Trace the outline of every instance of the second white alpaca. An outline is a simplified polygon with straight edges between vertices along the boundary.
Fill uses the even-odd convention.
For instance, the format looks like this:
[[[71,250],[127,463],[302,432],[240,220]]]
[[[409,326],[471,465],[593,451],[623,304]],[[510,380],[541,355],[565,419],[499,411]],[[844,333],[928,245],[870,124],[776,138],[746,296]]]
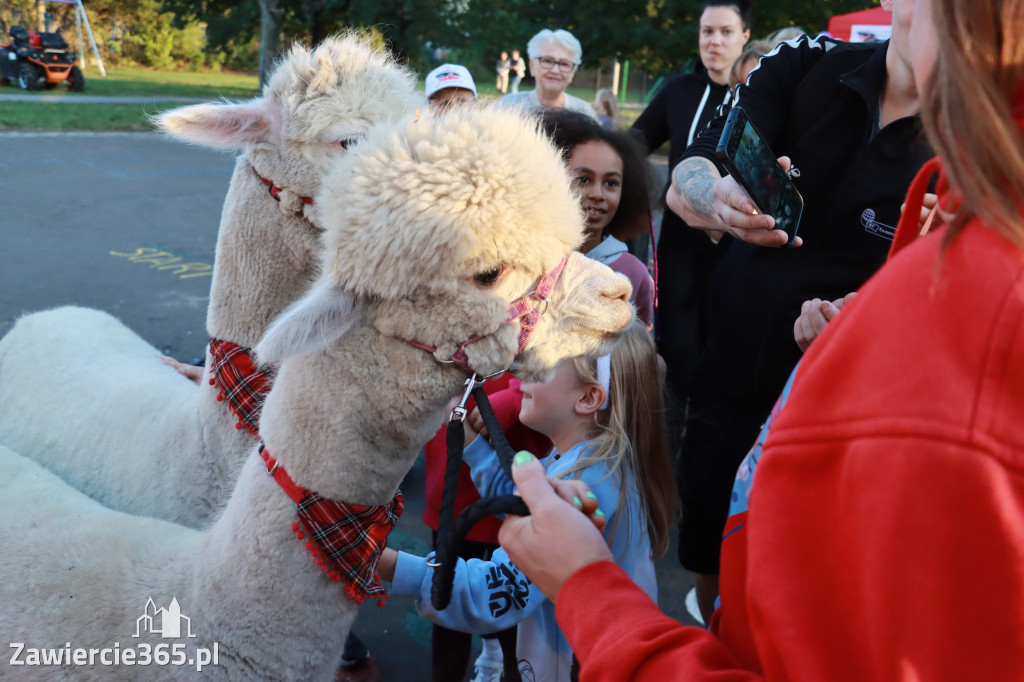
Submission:
[[[48,467],[75,487],[114,508],[200,527],[214,517],[229,492],[244,453],[254,438],[225,403],[217,399],[221,389],[208,383],[208,372],[198,387],[158,361],[159,352],[110,315],[96,310],[67,307],[25,316],[0,342],[0,441]],[[417,102],[412,75],[385,54],[352,35],[327,40],[312,51],[296,45],[275,70],[262,97],[246,102],[199,104],[166,112],[158,118],[163,130],[196,144],[241,151],[222,212],[207,321],[210,336],[246,349],[254,346],[275,316],[301,296],[318,274],[321,230],[306,218],[324,173],[364,137],[371,124],[411,114]],[[208,349],[207,368],[215,364]]]

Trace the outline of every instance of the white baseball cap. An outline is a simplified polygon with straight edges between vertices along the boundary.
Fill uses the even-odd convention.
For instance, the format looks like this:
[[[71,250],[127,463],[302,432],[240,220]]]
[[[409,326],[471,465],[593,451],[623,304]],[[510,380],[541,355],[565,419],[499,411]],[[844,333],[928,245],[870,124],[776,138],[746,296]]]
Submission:
[[[438,91],[449,88],[463,88],[471,91],[476,98],[477,92],[474,81],[469,71],[463,66],[455,64],[444,64],[432,70],[427,76],[425,83],[425,92],[428,99]]]

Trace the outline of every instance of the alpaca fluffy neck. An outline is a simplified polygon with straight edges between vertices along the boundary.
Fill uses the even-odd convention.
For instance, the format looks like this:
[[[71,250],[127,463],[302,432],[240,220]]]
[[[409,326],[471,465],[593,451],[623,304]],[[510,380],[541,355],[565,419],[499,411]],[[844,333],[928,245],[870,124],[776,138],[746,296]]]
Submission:
[[[234,493],[223,514],[203,538],[191,582],[188,603],[204,605],[196,613],[195,631],[201,636],[215,633],[221,654],[221,668],[245,671],[245,678],[255,680],[306,679],[331,681],[339,663],[347,632],[356,614],[357,605],[345,596],[341,586],[322,573],[290,527],[297,518],[295,504],[268,474],[259,455],[254,449],[245,462]],[[197,642],[202,647],[213,643]]]
[[[318,269],[319,231],[298,212],[287,210],[269,194],[267,186],[260,181],[247,158],[243,156],[238,159],[225,202],[219,231],[207,322],[208,333],[212,336],[250,348],[257,343],[272,320],[288,305],[299,298],[312,282]]]
[[[387,504],[421,448],[441,425],[445,405],[460,389],[466,378],[461,371],[438,364],[430,355],[403,342],[385,337],[366,325],[351,330],[333,347],[302,354],[285,360],[265,406],[261,422],[261,434],[268,448],[298,484],[331,499],[360,504]]]
[[[359,504],[387,504],[421,448],[439,426],[447,402],[465,380],[460,371],[438,365],[431,356],[404,343],[383,337],[366,326],[351,331],[334,347],[287,358],[264,409],[261,430],[266,445],[298,485],[335,500]],[[223,514],[204,537],[191,598],[204,605],[207,632],[222,632],[221,652],[240,666],[262,666],[252,670],[251,678],[315,679],[334,670],[357,606],[322,572],[289,526],[297,520],[295,504],[268,474],[262,460],[254,449],[244,464],[236,489]]]

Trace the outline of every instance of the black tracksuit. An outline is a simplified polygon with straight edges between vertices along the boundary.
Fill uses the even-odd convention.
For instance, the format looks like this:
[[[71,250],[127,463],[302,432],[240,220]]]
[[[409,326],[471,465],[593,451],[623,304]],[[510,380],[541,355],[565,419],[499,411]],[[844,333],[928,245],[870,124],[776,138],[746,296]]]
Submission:
[[[666,361],[669,383],[676,407],[681,409],[689,388],[689,383],[706,334],[702,302],[707,279],[720,251],[703,233],[691,229],[676,214],[666,210],[663,216],[657,251],[659,270],[656,334],[659,352]],[[669,174],[681,158],[688,145],[715,116],[718,107],[729,100],[729,88],[711,80],[700,62],[693,70],[670,78],[632,126],[643,135],[650,153],[669,140]]]
[[[776,155],[788,155],[801,175],[794,180],[806,203],[799,230],[805,244],[798,248],[765,248],[734,240],[716,266],[708,285],[710,333],[692,382],[691,405],[682,460],[681,485],[684,505],[679,554],[683,565],[696,572],[717,574],[720,543],[735,472],[801,354],[793,339],[793,327],[803,301],[816,297],[831,300],[855,290],[884,262],[909,183],[922,164],[933,155],[916,116],[896,120],[880,130],[880,101],[886,77],[885,61],[888,44],[851,44],[808,36],[783,44],[763,59],[738,94],[736,104],[742,106]],[[720,114],[686,152],[685,157],[701,156],[712,160],[725,118]]]

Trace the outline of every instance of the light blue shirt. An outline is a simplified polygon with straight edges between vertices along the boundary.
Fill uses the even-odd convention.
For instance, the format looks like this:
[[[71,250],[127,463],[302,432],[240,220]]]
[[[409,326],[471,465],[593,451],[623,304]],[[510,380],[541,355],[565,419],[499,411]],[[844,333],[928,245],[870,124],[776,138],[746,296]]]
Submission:
[[[423,558],[400,552],[391,589],[391,595],[417,597],[416,607],[421,616],[450,629],[483,634],[495,632],[518,625],[517,654],[519,668],[524,677],[539,682],[570,682],[572,651],[555,618],[555,608],[510,560],[500,547],[489,561],[460,559],[457,564],[451,604],[443,611],[435,611],[430,603],[432,570],[426,563],[433,555]],[[605,462],[597,462],[569,476],[583,480],[597,497],[599,507],[608,519],[605,534],[615,561],[654,600],[658,597],[650,541],[635,484],[630,475],[629,514],[620,514],[618,476],[609,476]],[[511,493],[515,486],[501,468],[494,451],[484,439],[478,437],[466,450],[464,459],[471,468],[473,480],[482,496]],[[553,452],[542,461],[549,476],[555,476],[568,470],[583,456],[587,443],[580,443],[561,455]]]

